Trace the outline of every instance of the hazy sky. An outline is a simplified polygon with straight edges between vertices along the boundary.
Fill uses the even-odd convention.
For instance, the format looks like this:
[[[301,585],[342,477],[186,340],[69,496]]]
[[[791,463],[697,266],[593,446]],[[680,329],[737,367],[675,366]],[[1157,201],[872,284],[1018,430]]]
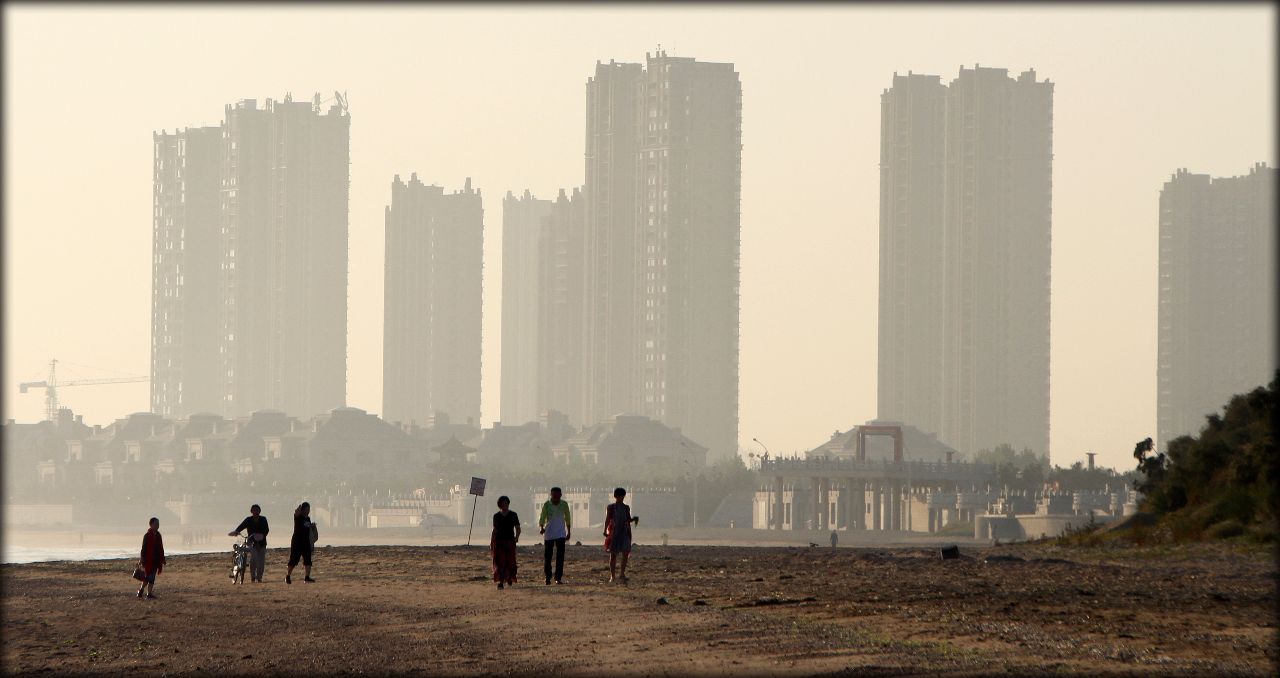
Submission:
[[[62,379],[149,374],[152,131],[220,123],[224,104],[240,99],[349,95],[351,116],[349,404],[377,413],[381,407],[383,213],[393,175],[413,173],[453,191],[469,176],[486,199],[483,421],[499,419],[502,195],[527,188],[543,198],[584,181],[584,86],[597,60],[640,61],[660,43],[672,55],[735,63],[743,84],[741,355],[741,442],[758,437],[776,453],[810,448],[876,414],[879,96],[896,70],[955,77],[961,64],[1035,70],[1055,83],[1051,431],[1053,460],[1065,465],[1097,450],[1100,464],[1130,466],[1134,441],[1155,434],[1157,199],[1162,184],[1179,166],[1216,175],[1244,174],[1257,161],[1275,164],[1275,11],[1271,6],[884,6],[493,6],[69,7],[4,5],[4,417],[27,421],[42,419],[43,391],[19,395],[18,382],[43,378],[49,358],[59,358]],[[137,384],[67,388],[61,400],[94,424],[148,409],[148,386]]]

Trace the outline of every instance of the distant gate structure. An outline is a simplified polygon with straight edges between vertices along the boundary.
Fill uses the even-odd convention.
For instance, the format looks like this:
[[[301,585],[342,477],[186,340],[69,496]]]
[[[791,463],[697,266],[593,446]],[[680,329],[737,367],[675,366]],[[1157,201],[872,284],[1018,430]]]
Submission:
[[[897,425],[864,425],[857,428],[856,460],[861,461],[866,461],[866,435],[886,435],[892,437],[894,442],[894,454],[893,459],[894,463],[901,463],[904,458],[902,427]]]
[[[761,463],[761,474],[772,479],[771,487],[765,490],[766,500],[764,524],[767,529],[786,529],[784,525],[800,526],[802,519],[813,529],[824,530],[834,529],[888,531],[912,530],[912,501],[920,508],[919,524],[931,533],[952,522],[969,520],[986,508],[986,497],[978,492],[979,487],[988,486],[995,478],[994,465],[953,461],[949,451],[945,461],[906,461],[903,426],[895,424],[868,424],[857,427],[855,451],[852,456],[812,456],[802,459],[767,459]],[[888,436],[894,440],[893,459],[867,460],[867,436]],[[797,504],[801,491],[808,495],[804,508]]]

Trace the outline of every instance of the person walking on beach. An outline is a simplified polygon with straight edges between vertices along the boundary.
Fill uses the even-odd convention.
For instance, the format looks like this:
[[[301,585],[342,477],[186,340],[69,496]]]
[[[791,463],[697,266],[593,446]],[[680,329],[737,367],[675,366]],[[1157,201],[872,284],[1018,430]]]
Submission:
[[[265,566],[266,543],[266,536],[269,530],[267,519],[261,515],[261,509],[259,505],[253,504],[250,509],[251,515],[245,518],[228,536],[238,536],[244,530],[248,531],[250,549],[250,567],[251,581],[261,583]]]
[[[610,554],[610,575],[609,582],[627,583],[626,571],[632,540],[632,524],[638,524],[638,517],[631,517],[629,506],[623,503],[626,493],[624,488],[619,487],[614,490],[615,503],[608,506],[606,510],[604,532],[606,547]],[[617,571],[618,554],[621,554],[621,572]]]
[[[510,499],[505,495],[498,498],[497,503],[499,511],[494,514],[491,538],[491,547],[493,567],[493,577],[498,589],[503,589],[505,585],[515,584],[517,570],[516,547],[521,531],[519,518],[516,512],[509,510]]]
[[[291,576],[292,572],[301,559],[304,566],[304,582],[312,583],[316,581],[311,576],[313,546],[317,531],[309,515],[310,504],[304,501],[294,511],[294,529],[290,544],[290,554],[286,576],[286,584],[292,584]]]
[[[552,560],[553,549],[555,553],[554,582],[562,584],[565,547],[571,531],[571,512],[568,502],[562,501],[562,489],[554,486],[550,491],[550,498],[543,504],[539,518],[540,533],[544,535],[544,569],[546,585],[550,585],[553,579]]]
[[[156,577],[161,571],[166,562],[162,539],[159,529],[159,519],[153,516],[149,521],[149,530],[144,534],[138,567],[144,571],[144,579],[137,593],[137,598],[143,598],[146,588],[146,598],[153,599],[158,598],[152,593]]]

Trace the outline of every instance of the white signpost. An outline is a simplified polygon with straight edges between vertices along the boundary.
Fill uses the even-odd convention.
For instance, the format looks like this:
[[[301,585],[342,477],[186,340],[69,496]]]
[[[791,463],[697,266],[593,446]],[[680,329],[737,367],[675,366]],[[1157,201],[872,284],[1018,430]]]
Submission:
[[[476,504],[479,497],[484,495],[486,479],[472,476],[470,489],[469,493],[474,495],[473,504],[473,510],[471,518],[471,524],[469,528],[467,544],[469,546],[474,524],[474,516]]]

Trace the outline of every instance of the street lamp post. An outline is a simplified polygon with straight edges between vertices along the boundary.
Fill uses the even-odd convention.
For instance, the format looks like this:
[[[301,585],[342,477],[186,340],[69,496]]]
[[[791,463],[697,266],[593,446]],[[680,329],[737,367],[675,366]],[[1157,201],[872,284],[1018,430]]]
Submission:
[[[691,459],[686,457],[682,460],[689,466],[694,478],[694,496],[693,519],[693,527],[696,529],[698,525],[698,488],[700,476],[700,469],[696,468]],[[689,448],[683,440],[679,442],[682,447]]]
[[[699,493],[700,474],[695,473],[694,480],[694,488],[695,492],[694,501],[693,527],[696,529],[698,526]]]
[[[766,496],[767,501],[765,515],[766,530],[771,529],[773,521],[770,518],[770,513],[773,509],[772,488],[772,484],[767,485]],[[763,460],[767,458],[769,454],[768,448],[757,438],[753,438],[752,441],[758,444],[764,449],[764,455],[761,459],[761,470],[763,470]]]
[[[692,461],[688,459],[684,459],[684,463],[688,465],[693,478],[694,484],[693,528],[698,528],[698,512],[699,484],[700,476]]]
[[[753,438],[752,441],[758,444],[764,449],[764,457],[761,459],[767,458],[769,454],[769,450],[765,444],[758,440],[758,438]]]

